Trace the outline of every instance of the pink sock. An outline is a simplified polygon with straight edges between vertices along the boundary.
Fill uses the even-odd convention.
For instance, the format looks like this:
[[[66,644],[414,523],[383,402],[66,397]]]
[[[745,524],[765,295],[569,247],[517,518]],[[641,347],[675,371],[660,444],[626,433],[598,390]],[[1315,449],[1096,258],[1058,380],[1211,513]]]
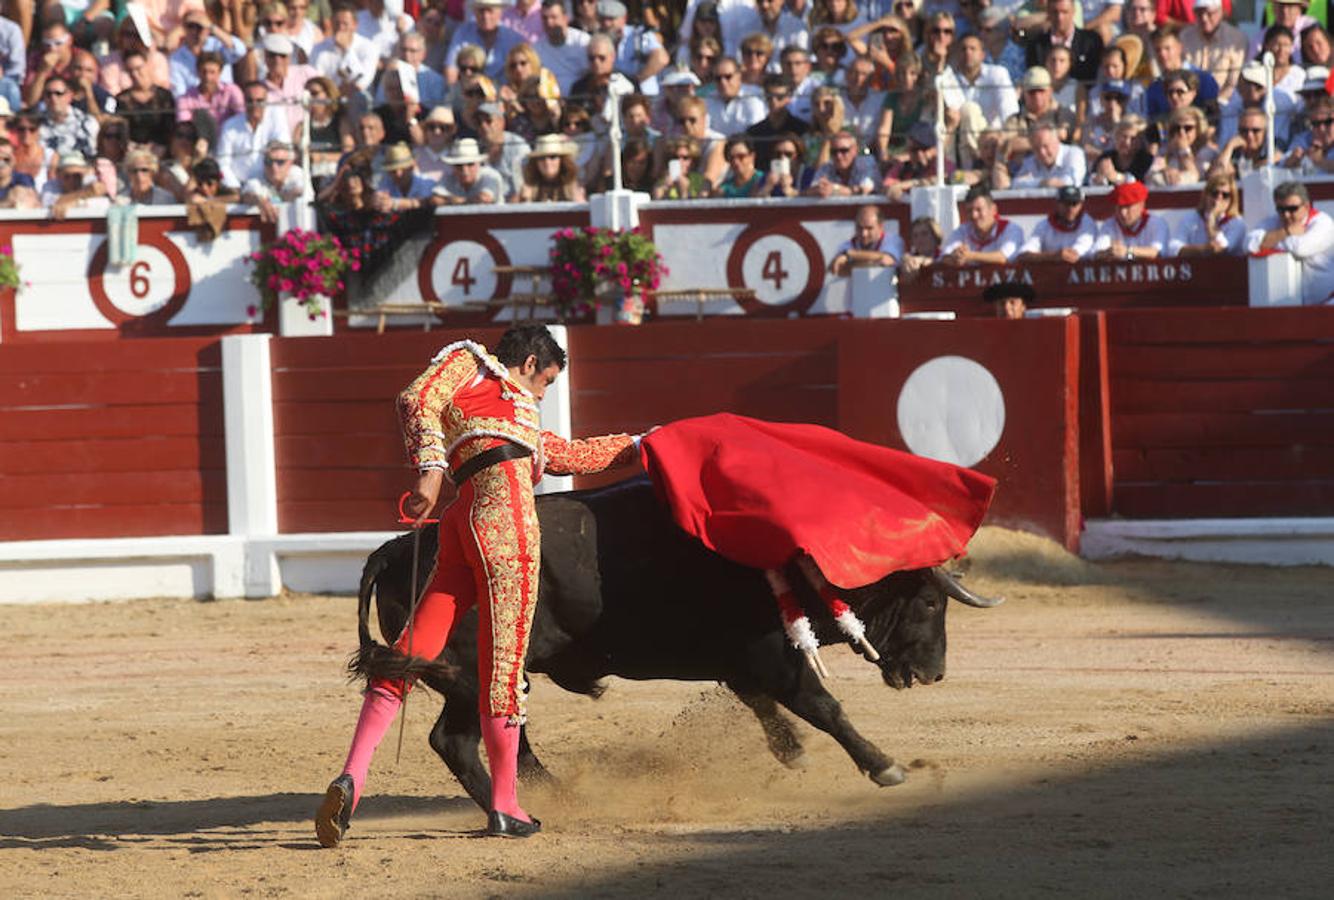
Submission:
[[[366,780],[371,760],[378,745],[394,720],[403,702],[392,693],[378,688],[372,688],[365,693],[362,707],[344,768],[342,773],[351,775],[354,783],[353,809],[359,800]]]
[[[482,734],[488,758],[492,784],[492,809],[526,821],[531,821],[531,817],[519,806],[517,799],[517,758],[520,730],[519,725],[510,725],[506,716],[490,716],[482,714],[480,718]]]

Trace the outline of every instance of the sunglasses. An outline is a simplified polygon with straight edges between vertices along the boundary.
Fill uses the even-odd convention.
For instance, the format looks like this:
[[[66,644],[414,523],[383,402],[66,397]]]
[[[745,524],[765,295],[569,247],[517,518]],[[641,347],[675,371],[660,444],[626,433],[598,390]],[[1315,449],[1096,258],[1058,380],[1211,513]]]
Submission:
[[[766,95],[766,99],[768,102],[775,103],[782,102],[788,100],[790,95],[785,93],[771,93]]]
[[[798,154],[792,151],[781,151],[773,153],[773,156],[777,158],[796,159]]]
[[[846,51],[846,44],[839,42],[835,43],[823,43],[817,48],[822,51],[829,51],[841,54]]]
[[[676,154],[675,159],[684,161],[688,161],[694,159],[691,155],[687,153],[682,154]]]
[[[706,54],[700,53],[695,55],[695,59],[701,62],[710,63],[717,59],[717,54]]]
[[[1276,209],[1280,212],[1286,214],[1293,214],[1297,213],[1302,209],[1302,205],[1286,205],[1284,206],[1277,206]]]
[[[35,133],[39,130],[38,127],[30,125],[21,125],[16,128],[17,133]]]
[[[716,74],[717,79],[722,80],[730,80],[739,77],[739,72],[733,71],[729,72]]]
[[[129,168],[129,172],[133,174],[146,173],[150,173],[153,171],[150,167],[144,166],[137,167]]]
[[[855,152],[856,150],[855,146],[843,146],[839,147],[834,147],[832,152],[839,155],[851,154]]]
[[[768,51],[758,48],[745,48],[742,52],[745,57],[764,57],[768,55]]]
[[[1169,131],[1171,134],[1192,133],[1196,131],[1196,126],[1193,124],[1175,124],[1170,126]]]
[[[281,166],[290,164],[293,160],[289,159],[267,158],[263,161],[266,166]]]
[[[457,67],[460,73],[460,74],[471,73],[477,73],[481,71],[481,67],[461,64]]]
[[[115,131],[106,131],[102,133],[105,138],[111,140],[124,140],[126,136],[125,132]]]
[[[1261,127],[1255,127],[1251,128],[1243,127],[1238,128],[1238,133],[1243,135],[1258,134],[1265,134],[1265,128]]]
[[[729,162],[737,162],[746,159],[753,155],[749,152],[741,151],[737,151],[727,158]]]
[[[1208,192],[1210,197],[1221,199],[1230,199],[1232,195],[1231,191],[1215,190],[1211,190]]]
[[[1327,127],[1334,123],[1334,117],[1325,117],[1327,118],[1315,119],[1310,120],[1310,124],[1314,127]]]
[[[50,89],[44,92],[46,97],[57,97],[64,96],[70,93],[68,89]]]
[[[276,28],[283,27],[287,24],[285,19],[266,19],[261,22],[266,28]]]
[[[454,126],[446,125],[442,123],[430,123],[425,126],[425,130],[432,131],[444,132],[453,130]]]
[[[944,35],[952,35],[956,32],[951,28],[931,28],[929,32],[930,34],[939,36]]]
[[[1170,96],[1185,96],[1189,92],[1183,88],[1175,88],[1165,92]]]
[[[696,116],[686,116],[682,117],[678,120],[680,124],[696,124],[700,119]]]
[[[205,26],[203,24],[196,22],[186,22],[184,26],[185,30],[204,30]]]

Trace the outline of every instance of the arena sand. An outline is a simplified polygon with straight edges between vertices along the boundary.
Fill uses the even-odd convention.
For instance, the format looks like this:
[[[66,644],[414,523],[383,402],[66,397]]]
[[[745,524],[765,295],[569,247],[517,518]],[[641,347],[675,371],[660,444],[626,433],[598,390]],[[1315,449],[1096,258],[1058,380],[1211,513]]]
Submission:
[[[341,849],[318,850],[309,822],[319,795],[342,761],[359,702],[340,669],[354,642],[355,602],[347,597],[289,596],[267,601],[201,603],[183,600],[0,608],[5,643],[0,648],[0,867],[6,896],[342,896],[586,896],[1325,897],[1334,869],[1334,572],[1135,561],[1093,566],[1028,535],[986,528],[974,545],[968,584],[1009,599],[998,610],[950,609],[949,675],[941,684],[894,693],[846,648],[826,648],[834,691],[859,729],[911,769],[907,784],[883,790],[859,774],[831,739],[802,725],[807,767],[790,772],[767,755],[757,722],[714,684],[614,681],[602,701],[576,697],[535,679],[533,743],[560,783],[521,792],[548,829],[534,840],[506,842],[476,837],[483,820],[425,742],[438,699],[421,692],[410,701],[402,761],[394,763],[394,732],[379,751],[366,798]]]

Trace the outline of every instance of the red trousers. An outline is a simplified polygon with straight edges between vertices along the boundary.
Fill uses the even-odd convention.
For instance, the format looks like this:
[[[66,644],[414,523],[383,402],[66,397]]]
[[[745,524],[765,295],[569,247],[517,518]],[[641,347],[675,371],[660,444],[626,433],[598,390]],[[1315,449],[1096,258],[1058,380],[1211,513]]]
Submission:
[[[479,708],[482,715],[511,717],[521,722],[524,716],[523,666],[537,600],[540,562],[540,535],[534,502],[530,459],[505,461],[478,472],[460,488],[457,500],[444,511],[439,528],[439,547],[435,573],[418,605],[411,629],[405,628],[395,645],[402,652],[431,660],[441,652],[459,619],[474,605],[479,606],[478,647]],[[401,697],[410,686],[396,681],[376,680],[371,684]]]

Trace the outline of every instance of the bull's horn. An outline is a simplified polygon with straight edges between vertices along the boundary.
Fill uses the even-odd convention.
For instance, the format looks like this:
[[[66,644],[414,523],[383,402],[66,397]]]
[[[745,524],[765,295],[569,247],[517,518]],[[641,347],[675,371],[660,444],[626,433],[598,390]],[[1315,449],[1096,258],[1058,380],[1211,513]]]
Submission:
[[[989,608],[997,606],[1004,602],[1004,597],[990,598],[983,597],[973,593],[963,586],[945,571],[939,568],[930,569],[931,578],[946,595],[967,605],[979,608]]]
[[[819,654],[818,649],[806,649],[803,652],[809,665],[821,680],[829,680],[829,673]]]

